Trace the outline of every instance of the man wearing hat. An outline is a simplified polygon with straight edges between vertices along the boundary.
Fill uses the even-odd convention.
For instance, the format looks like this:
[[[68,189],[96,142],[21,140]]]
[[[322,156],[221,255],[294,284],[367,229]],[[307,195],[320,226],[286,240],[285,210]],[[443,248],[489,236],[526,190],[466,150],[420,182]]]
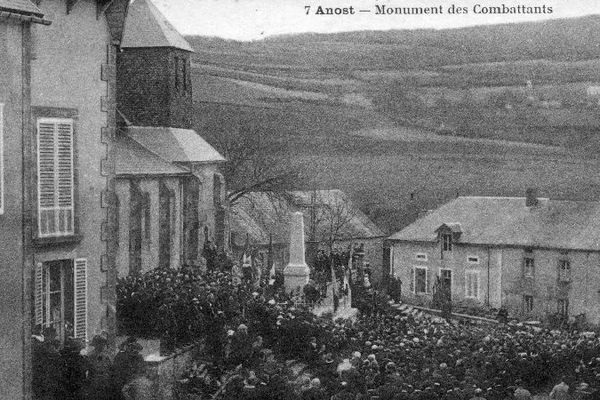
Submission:
[[[552,390],[548,396],[552,399],[561,400],[565,400],[569,398],[569,387],[565,382],[565,377],[563,376],[558,384],[554,386]]]
[[[62,360],[62,388],[61,399],[79,399],[83,398],[83,391],[86,384],[86,378],[88,367],[87,361],[80,353],[84,346],[78,339],[70,337],[65,340],[64,346],[60,353]]]
[[[110,391],[108,390],[110,385],[110,378],[112,363],[107,351],[106,352],[107,338],[103,335],[96,335],[92,340],[91,345],[93,349],[88,356],[89,368],[88,379],[89,383],[86,396],[86,399],[95,400],[110,400]]]
[[[120,350],[117,354],[114,359],[111,377],[113,388],[112,393],[115,400],[123,399],[122,389],[125,384],[131,381],[136,373],[140,371],[141,365],[145,366],[145,362],[142,355],[140,353],[142,347],[134,337],[129,337],[120,345]]]

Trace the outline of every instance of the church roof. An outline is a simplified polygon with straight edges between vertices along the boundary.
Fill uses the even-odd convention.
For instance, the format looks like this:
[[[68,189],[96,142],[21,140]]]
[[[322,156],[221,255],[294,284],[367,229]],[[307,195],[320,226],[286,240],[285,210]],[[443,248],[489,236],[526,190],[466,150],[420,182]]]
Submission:
[[[125,26],[121,44],[121,48],[138,48],[161,47],[169,47],[181,49],[186,51],[193,52],[193,48],[154,5],[151,0],[135,0],[129,6],[128,14],[125,22]]]
[[[148,127],[130,126],[125,129],[127,135],[148,150],[169,162],[217,163],[226,161],[224,157],[200,136],[194,130],[165,127]]]
[[[0,0],[0,10],[4,11],[8,11],[28,15],[43,16],[43,12],[34,4],[28,0]]]
[[[156,175],[169,176],[186,174],[190,171],[166,161],[157,155],[152,153],[134,140],[124,135],[118,135],[115,145],[116,150],[115,165],[115,172],[117,176],[148,175]]]

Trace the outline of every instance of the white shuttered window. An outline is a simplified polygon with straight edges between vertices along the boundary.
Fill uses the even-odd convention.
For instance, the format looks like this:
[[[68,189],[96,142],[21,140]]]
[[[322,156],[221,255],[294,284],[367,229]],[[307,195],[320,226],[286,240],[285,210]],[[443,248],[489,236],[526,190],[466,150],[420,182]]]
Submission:
[[[73,119],[42,118],[37,121],[38,138],[37,142],[38,150],[37,158],[38,167],[38,233],[40,237],[47,237],[66,236],[74,234],[74,178],[73,145]]]
[[[74,336],[87,342],[87,259],[81,258],[75,260],[74,265],[74,303],[75,307],[74,314]]]

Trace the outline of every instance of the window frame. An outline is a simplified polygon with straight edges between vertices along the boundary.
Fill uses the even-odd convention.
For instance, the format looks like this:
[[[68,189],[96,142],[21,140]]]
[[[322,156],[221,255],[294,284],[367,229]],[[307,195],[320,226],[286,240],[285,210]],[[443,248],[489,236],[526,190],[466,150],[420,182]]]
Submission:
[[[572,272],[571,263],[569,259],[562,258],[558,260],[558,278],[559,282],[571,282],[571,276]],[[563,268],[564,265],[568,266],[566,267],[568,268]]]
[[[465,299],[471,299],[478,300],[480,299],[481,289],[480,270],[465,270]],[[469,277],[473,277],[474,275],[476,278],[476,292],[474,296],[472,293],[473,289],[472,282]]]
[[[534,303],[534,296],[529,294],[525,294],[524,296],[523,294],[523,310],[525,314],[531,314],[533,311],[535,306]]]
[[[476,256],[471,255],[467,256],[467,262],[470,264],[478,264],[480,263],[479,256]]]
[[[561,298],[557,299],[557,312],[559,315],[567,317],[569,314],[569,299],[567,298]]]
[[[36,182],[36,224],[36,237],[42,239],[50,239],[75,236],[77,232],[76,221],[76,206],[75,193],[76,181],[75,177],[76,173],[75,142],[75,122],[74,118],[53,117],[37,117],[36,122]],[[48,210],[42,210],[41,202],[40,183],[40,126],[45,123],[57,125],[60,124],[69,124],[71,127],[70,159],[71,165],[71,200],[72,204],[70,208],[71,212],[71,231],[60,232],[56,227],[52,233],[42,233],[41,229],[42,227],[42,211],[50,211]],[[56,136],[53,142],[55,146],[54,161],[54,167],[57,167],[59,160],[56,145]],[[53,208],[54,215],[62,209],[69,210],[65,207],[55,206]],[[55,189],[55,195],[57,195],[56,190],[58,190],[58,183]]]
[[[424,295],[429,294],[429,286],[428,277],[429,277],[428,270],[428,266],[418,265],[417,266],[413,266],[413,294],[420,295]],[[423,270],[424,272],[424,291],[418,291],[417,288],[417,270]]]
[[[416,253],[415,258],[417,261],[428,262],[428,254],[426,253]]]
[[[535,257],[526,255],[523,259],[523,277],[525,278],[534,279],[535,277]]]
[[[82,236],[80,228],[79,185],[78,138],[79,126],[79,111],[75,108],[47,107],[43,106],[33,106],[31,109],[31,137],[30,146],[31,151],[24,171],[30,179],[30,184],[32,188],[32,193],[30,201],[31,222],[32,226],[31,235],[34,246],[41,247],[56,244],[74,244],[82,241]],[[72,129],[73,133],[72,137],[73,169],[73,210],[74,217],[73,234],[61,236],[44,236],[42,237],[38,234],[39,230],[38,216],[39,212],[38,201],[38,140],[37,121],[44,118],[51,119],[68,119],[72,120]]]
[[[75,287],[75,280],[74,276],[75,270],[75,264],[73,259],[66,259],[62,260],[55,260],[42,263],[42,285],[40,294],[42,303],[41,326],[45,328],[52,326],[57,322],[60,323],[59,329],[55,332],[62,344],[69,334],[75,334],[66,330],[66,323],[70,322],[74,331],[75,322],[75,313],[76,305],[75,298],[73,297],[72,321],[66,321],[66,317],[67,313],[65,304],[66,297],[68,293],[66,286],[67,282],[67,274],[71,274],[72,278],[70,283],[72,284],[71,291],[74,296],[76,292]],[[50,309],[51,303],[51,296],[54,294],[60,294],[60,316],[58,321],[51,321]],[[53,270],[59,273],[60,288],[51,292],[50,285],[51,277]],[[55,270],[58,266],[58,271]]]
[[[440,236],[442,244],[442,251],[445,252],[452,252],[453,250],[453,238],[451,233],[442,233]]]

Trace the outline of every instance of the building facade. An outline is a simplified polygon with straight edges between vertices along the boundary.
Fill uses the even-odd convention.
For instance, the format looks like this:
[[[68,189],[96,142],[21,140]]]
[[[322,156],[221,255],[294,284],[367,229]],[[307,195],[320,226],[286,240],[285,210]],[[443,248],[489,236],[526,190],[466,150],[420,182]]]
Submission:
[[[30,306],[27,287],[30,268],[26,270],[26,255],[23,249],[26,241],[23,220],[23,195],[27,188],[24,181],[23,157],[25,146],[23,139],[30,137],[31,79],[32,25],[41,24],[45,29],[49,22],[45,19],[42,11],[30,2],[2,0],[0,4],[0,215],[0,234],[3,239],[0,244],[0,268],[2,272],[0,283],[0,314],[2,318],[0,329],[0,354],[4,361],[0,367],[0,398],[17,399],[25,397],[31,390],[28,382],[31,366],[26,362],[29,358],[30,345],[26,339],[30,336],[31,328],[29,320]]]
[[[539,199],[531,191],[526,198],[459,197],[425,216],[389,238],[391,273],[402,281],[402,292],[408,301],[431,302],[435,284],[450,288],[452,302],[464,302],[497,308],[505,307],[511,316],[526,319],[544,319],[552,315],[573,317],[583,314],[588,322],[600,324],[600,248],[596,237],[600,229],[600,202],[576,202]]]
[[[140,273],[159,267],[177,267],[183,264],[200,264],[205,239],[210,240],[223,250],[227,247],[227,230],[225,192],[225,183],[218,166],[226,160],[196,132],[192,129],[192,90],[190,68],[190,55],[194,50],[149,0],[135,0],[129,7],[123,38],[117,58],[117,105],[120,121],[116,139],[116,202],[115,224],[117,228],[117,263],[119,276]]]
[[[0,371],[0,398],[32,398],[32,384],[31,333],[53,330],[60,342],[72,336],[86,342],[95,334],[105,332],[111,341],[114,337],[115,269],[109,218],[114,177],[111,160],[115,127],[115,56],[128,4],[127,0],[103,1],[55,1],[1,0],[0,5],[1,80],[0,97],[1,201],[3,240],[2,261],[7,263],[2,281],[3,311],[2,351],[6,361]]]

